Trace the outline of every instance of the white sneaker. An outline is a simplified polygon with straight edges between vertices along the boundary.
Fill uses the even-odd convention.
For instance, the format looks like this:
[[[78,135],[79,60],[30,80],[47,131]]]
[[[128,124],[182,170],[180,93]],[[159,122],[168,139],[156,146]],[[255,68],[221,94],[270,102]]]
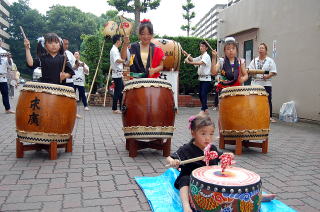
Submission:
[[[87,107],[84,108],[85,111],[89,111],[90,109]]]

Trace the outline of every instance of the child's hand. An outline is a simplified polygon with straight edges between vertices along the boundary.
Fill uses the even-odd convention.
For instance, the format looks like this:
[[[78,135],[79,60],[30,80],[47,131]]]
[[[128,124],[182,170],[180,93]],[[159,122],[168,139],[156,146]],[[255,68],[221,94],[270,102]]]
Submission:
[[[170,158],[168,161],[170,165],[170,167],[178,169],[180,164],[180,160],[176,159]]]
[[[60,74],[60,79],[61,81],[65,80],[65,79],[70,77],[70,75],[68,73],[62,72]]]
[[[30,49],[30,41],[28,39],[24,39],[24,45],[26,49]]]

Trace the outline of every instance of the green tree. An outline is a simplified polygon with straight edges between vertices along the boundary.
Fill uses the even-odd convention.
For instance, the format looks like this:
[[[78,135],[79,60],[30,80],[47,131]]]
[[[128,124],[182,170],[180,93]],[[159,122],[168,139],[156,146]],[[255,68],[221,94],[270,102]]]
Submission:
[[[73,51],[80,49],[81,41],[80,36],[83,34],[93,34],[97,31],[98,27],[97,21],[98,19],[96,16],[90,13],[85,13],[75,7],[71,7],[56,5],[51,7],[47,13],[47,17],[48,29],[53,32],[57,33],[60,37],[68,39],[70,43],[70,50]]]
[[[191,11],[195,6],[194,5],[191,1],[192,0],[186,0],[186,4],[184,5],[182,5],[182,7],[185,12],[183,15],[183,18],[187,20],[187,24],[186,25],[182,25],[181,28],[183,31],[187,31],[187,36],[189,37],[190,30],[194,30],[194,27],[191,27],[191,18],[192,20],[195,16],[195,12]]]
[[[23,44],[23,37],[20,30],[19,26],[22,26],[27,36],[31,43],[31,48],[32,54],[36,53],[37,38],[43,35],[43,32],[46,31],[46,21],[45,16],[41,15],[37,10],[34,10],[29,7],[29,0],[19,0],[18,2],[14,2],[8,9],[10,13],[10,16],[8,20],[10,25],[7,31],[11,36],[7,42],[10,46],[10,52],[12,53],[14,61],[16,64],[19,70],[22,74],[26,74],[30,75],[33,73],[26,67],[25,58],[25,52]]]
[[[122,11],[130,13],[134,13],[135,19],[135,30],[137,33],[137,28],[139,24],[140,20],[140,13],[146,13],[148,9],[152,10],[157,8],[160,4],[160,0],[142,0],[144,1],[136,0],[107,0],[108,4],[115,7],[118,11]]]

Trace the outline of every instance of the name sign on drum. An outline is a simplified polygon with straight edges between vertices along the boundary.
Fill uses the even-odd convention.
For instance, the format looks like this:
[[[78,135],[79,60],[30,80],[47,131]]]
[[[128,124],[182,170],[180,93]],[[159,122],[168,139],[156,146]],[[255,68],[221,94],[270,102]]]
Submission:
[[[40,110],[40,107],[38,105],[40,102],[40,98],[39,100],[36,96],[35,99],[31,101],[30,102],[30,108],[32,108],[32,112],[33,111],[31,115],[29,115],[28,125],[29,123],[29,125],[36,124],[34,125],[39,126],[39,114],[36,113],[35,114],[36,110]]]

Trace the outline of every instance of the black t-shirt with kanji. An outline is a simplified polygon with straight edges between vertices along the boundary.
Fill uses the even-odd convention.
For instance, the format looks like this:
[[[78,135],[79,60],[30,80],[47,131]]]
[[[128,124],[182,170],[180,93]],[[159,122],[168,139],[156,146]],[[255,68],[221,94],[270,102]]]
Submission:
[[[201,160],[202,161],[198,161],[183,165],[180,165],[179,168],[181,169],[180,173],[175,182],[174,185],[177,189],[179,189],[184,186],[189,186],[190,180],[190,176],[193,170],[194,170],[201,167],[206,166],[205,162]],[[185,144],[182,146],[174,153],[170,156],[174,159],[178,159],[181,161],[191,159],[197,157],[203,156],[204,154],[203,150],[202,150],[193,143],[195,139],[192,139],[189,143]],[[223,152],[219,151],[216,146],[212,145],[211,146],[210,151],[215,151],[217,152],[219,156],[223,154]],[[209,165],[218,165],[218,164],[220,160],[221,159],[217,158],[213,160],[210,160]]]

